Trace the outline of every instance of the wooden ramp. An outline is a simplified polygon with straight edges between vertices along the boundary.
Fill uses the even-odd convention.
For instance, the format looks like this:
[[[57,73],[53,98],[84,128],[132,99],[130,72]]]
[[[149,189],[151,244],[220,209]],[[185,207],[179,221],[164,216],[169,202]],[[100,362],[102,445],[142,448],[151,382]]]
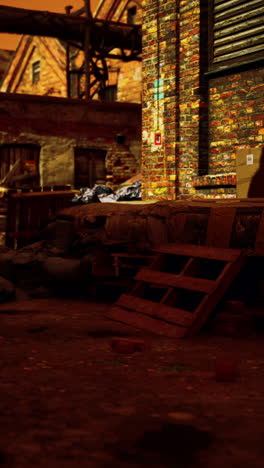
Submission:
[[[135,277],[137,281],[131,292],[120,296],[108,315],[110,319],[118,321],[162,335],[178,338],[189,337],[197,334],[240,270],[245,261],[245,257],[241,250],[227,249],[186,244],[166,244],[154,249],[155,257],[151,265],[140,270]]]

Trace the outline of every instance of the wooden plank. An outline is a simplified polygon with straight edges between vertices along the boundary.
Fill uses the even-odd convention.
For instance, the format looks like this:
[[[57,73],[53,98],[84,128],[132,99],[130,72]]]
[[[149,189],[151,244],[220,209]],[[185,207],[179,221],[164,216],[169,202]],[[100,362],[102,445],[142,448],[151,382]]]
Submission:
[[[230,244],[230,240],[234,221],[236,212],[236,207],[230,207],[216,206],[211,208],[211,210],[207,229],[206,244],[207,246],[211,246],[224,248],[228,248]],[[226,261],[232,261],[231,259]]]
[[[139,329],[145,330],[155,334],[160,335],[167,336],[173,338],[184,338],[187,329],[183,327],[177,327],[176,325],[172,325],[160,320],[135,312],[129,311],[117,306],[113,306],[107,316],[109,319],[131,325]]]
[[[151,270],[143,269],[137,273],[135,277],[136,280],[143,281],[159,285],[163,285],[168,286],[195,291],[206,293],[210,293],[214,290],[215,286],[215,281],[192,277],[182,276],[184,275],[178,275]]]
[[[11,232],[8,234],[9,238],[14,239],[27,239],[31,237],[33,237],[39,234],[39,231],[37,230],[30,230],[32,231],[26,230],[28,231],[19,231]]]
[[[164,244],[166,245],[161,245],[153,249],[153,251],[161,253],[171,254],[184,256],[205,258],[208,259],[224,261],[234,261],[240,254],[241,250],[237,249],[233,249],[217,248],[214,246],[198,246],[191,244]]]
[[[170,294],[172,294],[176,292],[174,288],[170,287],[167,290],[167,291],[162,298],[159,303],[161,304],[165,304],[167,299],[172,295]]]
[[[177,212],[179,213],[174,213],[169,217],[168,222],[168,241],[171,242],[183,242],[184,240],[184,236],[185,226],[187,215],[189,213],[183,212]]]
[[[153,259],[150,263],[148,267],[148,268],[158,270],[162,269],[165,263],[165,259],[163,254],[158,254],[158,253],[154,255]]]
[[[30,218],[30,209],[29,205],[26,200],[23,199],[16,202],[19,203],[18,222],[18,233],[24,233],[25,231],[29,231],[33,230],[29,222]],[[16,238],[17,242],[17,248],[20,248],[24,246],[26,242],[24,241],[28,238],[26,236],[22,236],[18,235]]]
[[[214,7],[215,11],[223,9],[232,8],[230,7],[236,6],[240,4],[244,4],[245,2],[245,0],[214,0]]]
[[[242,60],[245,55],[260,52],[263,50],[263,44],[262,44],[251,47],[250,47],[246,49],[236,51],[232,53],[225,54],[218,57],[214,57],[214,63],[216,63],[221,62],[225,60],[229,60],[240,57],[242,62]]]
[[[257,26],[251,29],[248,29],[240,31],[235,34],[232,31],[232,42],[231,44],[235,42],[235,41],[239,41],[243,39],[251,37],[264,32],[264,25],[261,24],[260,26]],[[218,39],[215,39],[214,43],[215,47],[217,47],[226,44],[230,44],[230,35],[227,35],[223,33],[222,34],[218,34]],[[228,50],[227,48],[226,51]]]
[[[164,320],[170,322],[186,327],[190,326],[194,319],[194,315],[190,312],[180,309],[175,308],[164,304],[157,303],[141,298],[127,294],[122,294],[116,303],[116,305],[141,313],[154,317],[156,317]]]
[[[18,218],[17,207],[17,201],[12,198],[11,194],[8,195],[7,211],[6,230],[6,246],[10,248],[14,248],[15,246],[15,237],[11,237],[13,236],[11,235],[17,231]]]
[[[49,199],[45,198],[42,198],[41,201],[41,209],[39,215],[39,226],[41,230],[48,222],[50,218],[49,215]]]
[[[215,15],[215,29],[220,29],[220,28],[229,26],[232,24],[245,22],[246,24],[247,19],[254,17],[263,15],[263,6],[252,9],[247,10],[249,11],[239,13],[237,14],[230,14],[224,18],[223,16],[221,19],[219,14]],[[260,1],[262,0],[257,0]]]
[[[245,23],[240,23],[233,25],[230,27],[224,28],[218,31],[215,31],[214,36],[216,39],[225,36],[234,35],[242,31],[242,32],[246,31],[248,31],[244,29],[245,27]],[[261,21],[261,17],[257,17],[246,21],[246,27],[248,28],[253,28],[254,30],[254,27],[258,26]]]
[[[136,296],[141,297],[143,295],[145,288],[146,284],[142,281],[136,281],[131,291],[130,292],[131,295],[138,295]]]
[[[198,258],[192,257],[191,256],[183,268],[181,272],[181,274],[186,274],[187,270],[188,271],[187,276],[195,276],[196,272],[197,272],[198,264],[199,260],[196,259]]]
[[[11,195],[13,199],[17,198],[21,199],[26,198],[43,198],[48,197],[55,198],[61,195],[62,196],[69,199],[75,195],[79,191],[49,191],[47,192],[32,192],[18,193],[14,193]]]
[[[220,5],[215,7],[214,12],[215,10],[215,21],[219,21],[228,18],[233,17],[236,22],[238,18],[238,21],[241,14],[252,10],[259,7],[262,7],[262,12],[263,10],[263,0],[254,0],[248,1],[244,0],[242,4],[239,3],[237,6],[235,1],[232,5],[231,3],[233,2],[227,2],[221,7]]]
[[[236,40],[233,36],[231,43],[230,40],[232,38],[227,38],[226,42],[225,44],[217,45],[215,42],[214,53],[215,57],[226,55],[233,52],[241,50],[246,50],[247,48],[251,48],[256,46],[259,44],[264,44],[264,33],[263,35],[264,28],[262,28],[262,34],[256,33],[257,35],[255,37],[249,36],[251,37],[241,38],[240,40]]]
[[[201,302],[194,314],[195,318],[192,324],[186,333],[186,336],[190,337],[196,335],[200,330],[213,310],[241,269],[245,262],[246,257],[242,255],[234,262],[226,265],[221,274],[217,283],[217,287],[213,293],[213,294],[206,296]]]
[[[112,253],[111,256],[115,257],[126,258],[131,259],[129,258],[136,259],[148,259],[152,260],[154,256],[141,254],[127,253]]]

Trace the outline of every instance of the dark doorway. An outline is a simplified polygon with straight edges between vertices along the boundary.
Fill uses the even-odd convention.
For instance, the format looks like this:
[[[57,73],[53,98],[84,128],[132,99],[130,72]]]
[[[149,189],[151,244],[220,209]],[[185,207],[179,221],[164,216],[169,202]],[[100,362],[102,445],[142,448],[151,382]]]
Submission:
[[[0,146],[0,178],[3,182],[10,174],[9,181],[5,183],[9,186],[16,187],[27,186],[31,188],[35,186],[39,186],[39,161],[40,147],[32,144],[5,144]],[[11,169],[13,171],[12,178],[10,173]]]
[[[106,178],[106,166],[105,168],[106,151],[104,150],[84,148],[75,148],[75,188],[78,189],[82,187],[88,187],[92,188],[94,184],[105,184]]]

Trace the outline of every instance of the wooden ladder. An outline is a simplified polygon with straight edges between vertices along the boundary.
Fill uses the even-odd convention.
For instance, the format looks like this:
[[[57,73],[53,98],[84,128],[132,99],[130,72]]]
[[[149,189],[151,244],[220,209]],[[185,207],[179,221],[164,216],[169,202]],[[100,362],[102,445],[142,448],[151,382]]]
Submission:
[[[197,334],[240,270],[245,261],[245,257],[240,249],[227,249],[186,244],[166,244],[154,249],[155,257],[151,265],[140,270],[135,277],[136,283],[130,293],[121,295],[108,314],[110,319],[129,324],[158,334],[177,338],[190,337]]]

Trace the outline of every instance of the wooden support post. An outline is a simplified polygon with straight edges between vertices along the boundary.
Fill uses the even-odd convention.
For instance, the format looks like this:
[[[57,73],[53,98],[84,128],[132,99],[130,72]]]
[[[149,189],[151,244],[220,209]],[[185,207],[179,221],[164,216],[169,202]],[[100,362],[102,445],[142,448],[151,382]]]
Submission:
[[[86,78],[85,93],[85,97],[86,99],[90,99],[90,68],[90,21],[92,18],[92,16],[90,4],[90,0],[84,0],[86,17],[88,21],[87,22],[85,33],[84,45],[85,57],[85,74]]]
[[[66,50],[66,73],[67,91],[67,97],[70,98],[71,96],[70,76],[70,46],[68,42],[67,41]],[[70,15],[70,13],[73,7],[70,5],[65,7],[65,11],[67,15]]]

